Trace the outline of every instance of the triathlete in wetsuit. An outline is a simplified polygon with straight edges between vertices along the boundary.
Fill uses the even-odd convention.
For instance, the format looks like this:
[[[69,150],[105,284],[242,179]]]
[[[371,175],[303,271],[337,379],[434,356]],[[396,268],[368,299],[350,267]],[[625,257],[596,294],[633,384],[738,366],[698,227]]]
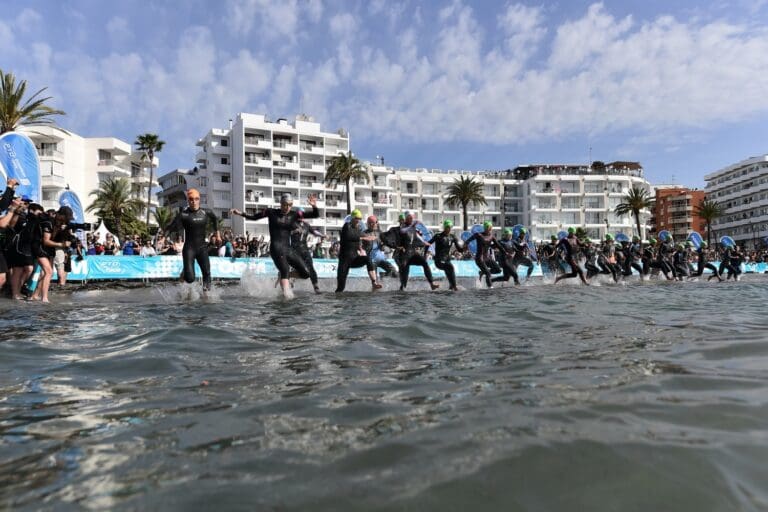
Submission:
[[[365,237],[375,237],[372,241],[364,237],[362,245],[368,256],[376,268],[380,268],[384,270],[384,275],[396,278],[398,275],[397,269],[388,261],[384,252],[381,248],[384,245],[388,245],[388,238],[387,234],[381,233],[378,227],[378,220],[376,216],[370,215],[367,220],[366,225],[367,228],[364,232]],[[393,240],[397,239],[396,233]],[[398,243],[394,242],[394,248]]]
[[[599,254],[597,263],[601,270],[601,273],[611,274],[615,282],[618,282],[618,268],[616,264],[616,248],[614,244],[614,236],[607,232]]]
[[[297,211],[297,222],[294,228],[291,232],[291,245],[298,253],[304,262],[309,272],[310,280],[316,293],[320,293],[320,289],[318,283],[318,277],[314,268],[311,250],[309,248],[307,242],[308,235],[311,234],[322,239],[325,237],[321,232],[314,228],[304,221],[304,211],[300,207]]]
[[[684,277],[689,277],[689,271],[687,257],[687,251],[684,243],[678,243],[675,247],[675,251],[672,256],[673,260],[673,268],[675,271],[675,275],[677,279],[682,281]]]
[[[446,219],[443,223],[443,231],[433,236],[428,243],[435,246],[435,250],[434,261],[437,268],[444,271],[448,280],[451,291],[458,291],[454,266],[451,262],[451,251],[453,246],[458,250],[463,250],[463,244],[451,231],[454,223],[450,220]]]
[[[546,272],[557,273],[558,267],[558,255],[556,250],[557,238],[555,235],[551,235],[550,241],[543,245],[540,250],[541,257],[539,258],[542,265],[542,272]]]
[[[366,236],[363,230],[363,226],[361,222],[362,214],[357,208],[351,212],[351,220],[342,227],[340,238],[340,244],[339,259],[337,271],[337,284],[336,293],[340,293],[344,291],[348,274],[350,268],[366,267],[371,281],[372,289],[378,289],[383,286],[378,283],[374,265],[372,261],[365,252],[361,245],[362,240],[373,241],[377,238],[371,235]]]
[[[563,252],[566,263],[571,266],[571,272],[569,273],[558,276],[555,280],[555,284],[562,279],[568,279],[578,276],[585,285],[589,284],[586,279],[582,270],[578,264],[576,259],[580,250],[580,244],[575,235],[575,228],[569,226],[568,231],[568,236],[560,240],[557,247]]]
[[[534,265],[532,260],[530,257],[530,249],[525,238],[527,233],[526,228],[521,228],[517,239],[513,241],[514,255],[512,265],[515,269],[519,266],[525,266],[528,268],[526,276],[526,279],[530,277],[534,269]]]
[[[291,266],[302,280],[310,278],[310,272],[301,256],[290,244],[290,235],[297,222],[297,212],[292,209],[293,199],[289,192],[281,195],[279,208],[266,208],[253,215],[247,214],[236,209],[230,210],[233,214],[242,216],[248,220],[259,220],[267,217],[270,240],[270,255],[279,273],[280,284],[283,292],[286,297],[290,292],[290,285],[289,278]],[[304,212],[303,217],[307,219],[319,217],[319,211],[316,206],[317,197],[313,195],[308,195],[308,203],[313,209]]]
[[[627,242],[623,248],[624,256],[625,254],[623,274],[626,276],[632,276],[632,269],[635,269],[641,277],[643,274],[643,268],[640,263],[641,261],[642,253],[641,240],[636,234],[632,239],[631,243]]]
[[[422,254],[417,251],[417,242],[422,246],[427,246],[429,245],[423,238],[415,226],[415,220],[411,214],[407,214],[403,224],[400,228],[399,233],[399,237],[400,261],[397,262],[400,267],[400,273],[401,291],[405,290],[408,282],[409,272],[410,265],[418,265],[422,267],[424,272],[425,277],[429,283],[432,290],[437,289],[440,285],[434,282],[430,267]]]
[[[719,274],[722,276],[727,270],[727,279],[733,278],[738,281],[738,277],[741,272],[739,255],[736,248],[724,242],[721,242],[721,246],[723,247],[723,251],[721,255],[721,261],[719,269]]]
[[[718,268],[711,263],[708,263],[706,257],[706,250],[708,246],[707,241],[702,241],[699,247],[696,251],[698,258],[698,266],[697,271],[691,275],[702,276],[705,269],[709,269],[712,274],[708,277],[708,281],[716,277],[721,283],[723,280],[720,275]]]
[[[511,277],[514,281],[515,285],[519,285],[520,283],[516,270],[518,258],[516,251],[517,247],[516,241],[512,238],[513,233],[510,228],[504,228],[502,235],[502,239],[497,241],[505,250],[500,252],[499,259],[503,273],[503,275],[492,278],[492,282],[507,282]]]
[[[597,265],[597,261],[598,253],[597,249],[590,239],[588,237],[583,241],[584,245],[582,252],[586,258],[585,267],[587,271],[587,279],[591,279],[600,273],[600,270]]]
[[[484,231],[476,233],[469,238],[466,242],[467,246],[472,241],[476,242],[475,262],[480,271],[481,278],[485,275],[486,284],[488,288],[492,288],[492,273],[489,267],[494,265],[489,262],[492,259],[491,250],[495,248],[507,255],[506,249],[500,245],[492,233],[492,223],[488,221],[483,222]]]
[[[206,238],[209,222],[213,225],[214,236],[218,237],[217,218],[213,211],[200,208],[200,192],[195,189],[188,189],[187,194],[188,206],[178,213],[167,230],[169,233],[180,232],[183,227],[185,239],[182,251],[183,265],[183,278],[185,282],[192,283],[195,279],[195,261],[197,261],[202,273],[204,290],[209,290],[211,286],[211,278],[210,263]]]

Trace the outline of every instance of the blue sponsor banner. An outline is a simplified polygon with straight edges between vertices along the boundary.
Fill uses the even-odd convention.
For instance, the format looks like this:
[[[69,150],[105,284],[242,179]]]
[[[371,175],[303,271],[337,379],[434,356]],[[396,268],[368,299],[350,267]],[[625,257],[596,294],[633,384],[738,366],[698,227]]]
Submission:
[[[77,194],[72,191],[66,190],[61,195],[59,198],[59,202],[60,206],[66,206],[71,208],[74,216],[73,219],[74,222],[80,224],[85,222],[84,213],[81,202]]]
[[[88,256],[81,261],[72,260],[72,272],[67,275],[69,280],[159,279],[176,279],[181,275],[183,267],[181,256],[160,256],[152,257],[130,256]],[[239,279],[245,274],[266,278],[275,278],[278,273],[271,258],[236,258],[210,257],[212,278],[229,279]],[[314,266],[319,278],[336,278],[338,261],[329,259],[314,259]],[[465,278],[478,276],[478,269],[473,260],[453,261],[457,277]],[[768,263],[742,265],[742,269],[748,273],[765,273],[768,269]],[[368,278],[365,267],[350,269],[349,277]],[[418,266],[412,266],[409,274],[414,277],[423,277],[423,269]],[[444,277],[444,273],[435,267],[430,260],[430,267],[435,277]],[[532,276],[542,276],[541,267],[536,263]],[[196,276],[201,277],[200,269],[196,266]],[[528,269],[519,267],[520,273]],[[715,261],[715,267],[720,263]]]
[[[38,155],[33,142],[26,135],[14,132],[9,132],[0,136],[0,166],[7,178],[14,178],[20,183],[15,192],[20,196],[27,195],[34,202],[40,202],[41,196],[41,182]]]

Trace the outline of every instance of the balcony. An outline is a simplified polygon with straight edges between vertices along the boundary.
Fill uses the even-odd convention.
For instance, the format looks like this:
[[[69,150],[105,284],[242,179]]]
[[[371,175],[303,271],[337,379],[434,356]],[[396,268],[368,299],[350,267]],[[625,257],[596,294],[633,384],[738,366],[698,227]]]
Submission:
[[[229,155],[230,153],[230,147],[228,146],[223,146],[220,144],[213,146],[213,150],[212,148],[213,153],[225,155]]]
[[[273,161],[272,163],[274,167],[276,167],[294,170],[299,170],[299,164],[295,162],[283,161]]]
[[[347,201],[327,200],[326,203],[326,208],[331,209],[337,209],[346,210],[347,208]]]
[[[320,145],[300,144],[300,148],[302,152],[311,154],[322,155],[324,152],[324,146]]]
[[[46,175],[41,175],[41,185],[43,188],[64,189],[66,186],[66,181],[64,176],[58,175],[53,175],[50,174]]]
[[[218,181],[214,181],[213,184],[213,190],[216,191],[231,191],[232,188],[231,183]]]
[[[206,151],[202,150],[196,153],[195,160],[197,162],[206,162],[207,160],[208,154]]]
[[[39,157],[41,161],[48,161],[52,160],[64,163],[64,155],[62,151],[51,149],[50,148],[42,149],[38,148],[37,151]]]

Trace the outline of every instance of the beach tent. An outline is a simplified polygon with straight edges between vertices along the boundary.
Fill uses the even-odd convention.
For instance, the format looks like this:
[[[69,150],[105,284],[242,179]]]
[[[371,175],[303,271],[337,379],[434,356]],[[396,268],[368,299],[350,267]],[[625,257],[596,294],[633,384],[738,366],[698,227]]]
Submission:
[[[96,240],[103,244],[105,243],[107,234],[112,234],[105,226],[104,222],[101,222],[97,229],[92,233],[97,237]],[[113,235],[116,244],[120,247],[120,242],[117,236]]]

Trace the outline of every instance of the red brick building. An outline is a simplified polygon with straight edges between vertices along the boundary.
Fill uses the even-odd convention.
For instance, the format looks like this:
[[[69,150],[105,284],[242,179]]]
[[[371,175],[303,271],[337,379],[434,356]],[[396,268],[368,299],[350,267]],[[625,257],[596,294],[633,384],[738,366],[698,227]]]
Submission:
[[[695,213],[696,208],[705,197],[705,191],[675,186],[671,187],[657,188],[655,192],[655,205],[651,222],[654,232],[658,233],[663,230],[668,230],[676,240],[684,240],[691,231],[697,231],[706,239],[706,222]]]

